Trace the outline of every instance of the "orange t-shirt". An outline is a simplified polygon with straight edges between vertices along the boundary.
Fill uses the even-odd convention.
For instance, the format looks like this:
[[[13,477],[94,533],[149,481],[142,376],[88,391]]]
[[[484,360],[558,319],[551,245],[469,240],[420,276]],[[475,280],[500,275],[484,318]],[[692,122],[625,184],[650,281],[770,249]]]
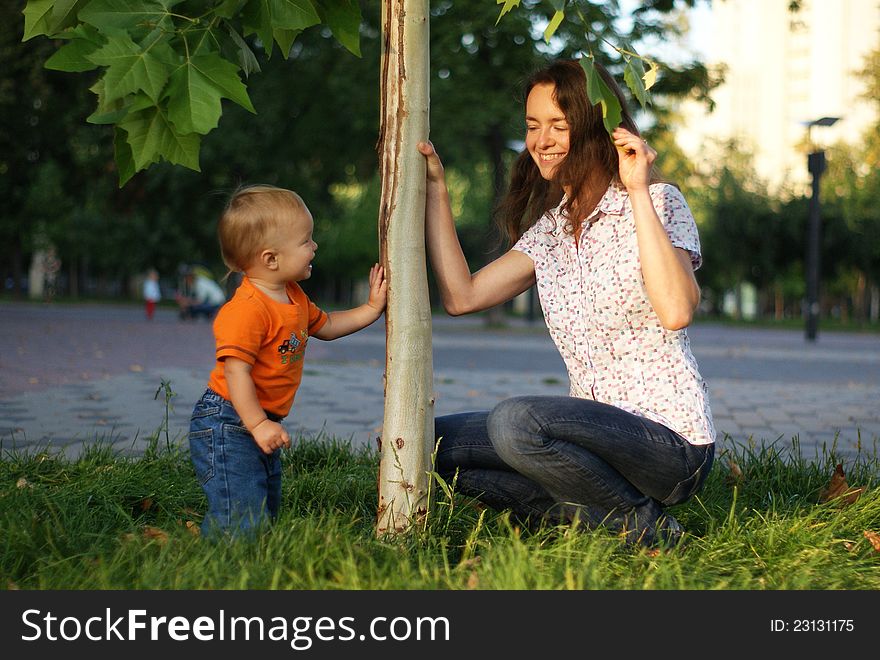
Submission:
[[[283,304],[270,298],[244,277],[231,300],[221,307],[213,323],[217,362],[209,378],[208,387],[229,400],[229,388],[225,378],[224,361],[226,357],[235,357],[253,365],[251,373],[261,407],[268,412],[284,417],[289,412],[302,377],[303,359],[309,335],[319,330],[326,323],[328,315],[313,304],[297,283],[288,283],[286,290],[291,303]]]

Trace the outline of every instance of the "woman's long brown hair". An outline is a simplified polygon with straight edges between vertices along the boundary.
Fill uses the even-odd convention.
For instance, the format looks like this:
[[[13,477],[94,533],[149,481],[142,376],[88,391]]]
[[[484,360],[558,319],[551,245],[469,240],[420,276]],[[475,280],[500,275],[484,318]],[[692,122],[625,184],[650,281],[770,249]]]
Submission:
[[[586,75],[578,61],[560,60],[534,73],[526,83],[523,100],[524,105],[533,87],[540,84],[554,85],[554,99],[566,118],[569,128],[569,149],[567,155],[555,170],[553,179],[549,181],[544,179],[527,148],[519,155],[513,167],[508,191],[496,209],[495,218],[502,234],[511,245],[548,210],[558,205],[563,195],[563,185],[571,187],[571,194],[562,207],[569,219],[566,230],[573,233],[578,231],[586,213],[592,210],[604,194],[610,182],[619,182],[617,150],[604,126],[601,104],[591,105],[586,92]],[[638,136],[639,132],[626,106],[626,101],[619,87],[604,67],[596,63],[596,71],[620,101],[622,112],[622,126]]]

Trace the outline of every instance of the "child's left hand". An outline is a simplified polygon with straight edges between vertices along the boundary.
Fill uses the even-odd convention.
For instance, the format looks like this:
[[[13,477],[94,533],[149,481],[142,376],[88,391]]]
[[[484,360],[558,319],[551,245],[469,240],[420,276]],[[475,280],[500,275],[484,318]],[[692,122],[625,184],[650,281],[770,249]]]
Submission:
[[[370,292],[367,304],[380,312],[385,309],[387,301],[387,281],[385,278],[384,268],[377,263],[371,269],[369,277]]]

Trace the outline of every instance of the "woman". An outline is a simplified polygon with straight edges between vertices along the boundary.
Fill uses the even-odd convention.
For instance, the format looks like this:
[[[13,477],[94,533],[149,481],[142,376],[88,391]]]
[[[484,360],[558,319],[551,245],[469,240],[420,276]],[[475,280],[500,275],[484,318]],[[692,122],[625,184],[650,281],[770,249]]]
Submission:
[[[576,61],[559,61],[533,75],[526,87],[526,148],[515,164],[508,192],[499,209],[499,221],[514,247],[475,274],[470,272],[455,231],[442,165],[430,142],[418,145],[427,162],[426,232],[429,255],[446,311],[453,315],[473,313],[505,302],[536,283],[547,327],[566,364],[571,382],[570,397],[524,396],[505,400],[490,411],[457,414],[436,418],[438,471],[449,478],[458,469],[458,489],[498,509],[511,509],[520,520],[586,523],[619,532],[627,542],[651,545],[676,543],[684,532],[665,507],[685,501],[699,490],[713,462],[715,433],[705,387],[690,349],[686,331],[701,296],[693,273],[702,261],[695,222],[679,189],[651,177],[656,153],[640,136],[630,115],[624,110],[622,123],[610,138],[604,127],[601,106],[588,103],[584,71]],[[620,89],[604,69],[597,67],[604,80],[626,107]]]

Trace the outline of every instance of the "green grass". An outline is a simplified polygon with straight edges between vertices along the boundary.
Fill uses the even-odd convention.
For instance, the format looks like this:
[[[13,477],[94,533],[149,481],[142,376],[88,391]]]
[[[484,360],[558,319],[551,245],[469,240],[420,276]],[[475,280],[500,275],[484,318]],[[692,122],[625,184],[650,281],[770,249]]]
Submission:
[[[484,509],[460,494],[433,502],[425,524],[397,538],[376,539],[373,532],[378,458],[375,452],[332,441],[302,441],[284,454],[284,507],[278,522],[255,540],[211,543],[188,532],[186,521],[198,522],[205,503],[186,454],[157,440],[142,458],[116,457],[108,448],[95,445],[74,462],[45,453],[3,452],[0,462],[0,589],[703,589],[880,589],[880,555],[863,534],[866,529],[880,532],[880,466],[876,452],[844,462],[831,453],[810,461],[777,446],[735,446],[717,461],[699,497],[672,510],[689,532],[685,546],[657,554],[627,547],[611,533],[560,527],[529,532],[512,523],[506,514]],[[849,485],[866,489],[853,505],[817,502],[837,462],[843,462]],[[736,488],[729,483],[729,460],[737,462],[744,476]],[[168,541],[144,538],[144,529],[164,529]]]

